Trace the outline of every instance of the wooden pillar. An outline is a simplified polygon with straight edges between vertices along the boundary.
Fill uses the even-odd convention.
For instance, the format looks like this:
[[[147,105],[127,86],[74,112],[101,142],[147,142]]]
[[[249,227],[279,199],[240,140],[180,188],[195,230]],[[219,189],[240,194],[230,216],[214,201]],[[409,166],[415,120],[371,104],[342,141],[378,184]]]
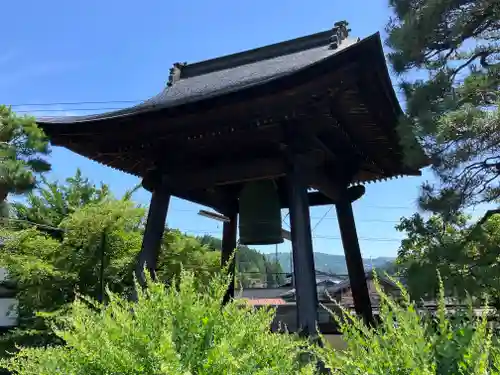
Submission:
[[[235,264],[235,254],[234,254],[237,244],[237,222],[238,218],[237,211],[238,211],[237,200],[232,206],[226,216],[231,220],[228,222],[224,222],[223,227],[222,247],[221,256],[221,266],[222,268],[226,267],[231,277],[226,294],[223,299],[223,305],[227,304],[234,297],[235,289],[235,273],[236,269]],[[227,264],[231,259],[231,264]]]
[[[301,333],[310,336],[315,336],[317,332],[318,310],[318,301],[311,230],[310,222],[309,205],[307,193],[307,186],[304,181],[305,172],[301,169],[299,162],[292,162],[287,175],[286,181],[288,193],[293,259],[293,268],[296,296],[298,328]]]
[[[165,228],[165,223],[171,195],[167,192],[159,189],[153,191],[150,203],[148,215],[141,250],[137,259],[135,274],[140,285],[144,288],[145,282],[144,268],[147,268],[152,278],[155,279],[155,272],[157,265],[162,238]]]
[[[361,252],[360,250],[351,201],[347,192],[336,204],[336,208],[338,220],[346,261],[348,272],[356,313],[369,325],[373,325],[373,315]]]

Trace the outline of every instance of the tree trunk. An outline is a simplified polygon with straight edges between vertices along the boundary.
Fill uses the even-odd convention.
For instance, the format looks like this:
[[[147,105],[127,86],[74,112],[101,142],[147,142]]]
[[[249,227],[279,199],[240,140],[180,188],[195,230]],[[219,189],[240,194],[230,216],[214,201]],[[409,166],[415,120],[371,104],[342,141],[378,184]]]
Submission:
[[[6,201],[8,194],[8,189],[4,187],[0,187],[0,204],[2,204]]]
[[[0,203],[2,203],[6,201],[9,194],[9,187],[4,184],[0,184]]]
[[[0,187],[0,217],[7,216],[9,216],[4,213],[7,212],[5,208],[6,206],[6,200],[9,192],[8,191],[5,187]]]

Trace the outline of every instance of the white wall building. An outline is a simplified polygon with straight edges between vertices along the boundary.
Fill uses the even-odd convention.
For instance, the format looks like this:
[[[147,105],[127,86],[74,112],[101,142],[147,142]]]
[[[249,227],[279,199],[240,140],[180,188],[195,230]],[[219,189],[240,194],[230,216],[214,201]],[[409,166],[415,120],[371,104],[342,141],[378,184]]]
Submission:
[[[14,298],[12,298],[12,291],[5,287],[6,286],[1,285],[3,281],[5,281],[7,274],[6,270],[0,267],[0,329],[4,328],[13,327],[17,325],[18,320],[18,316],[17,309],[18,301]]]

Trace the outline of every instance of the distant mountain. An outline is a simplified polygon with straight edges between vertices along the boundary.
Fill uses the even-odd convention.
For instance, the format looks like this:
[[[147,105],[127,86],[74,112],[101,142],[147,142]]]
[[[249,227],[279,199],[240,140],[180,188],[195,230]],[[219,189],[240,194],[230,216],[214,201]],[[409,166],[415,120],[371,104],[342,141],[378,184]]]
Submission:
[[[343,275],[347,274],[347,267],[345,261],[345,257],[342,255],[336,255],[316,252],[314,253],[315,263],[315,268],[320,271]],[[364,259],[365,268],[368,270],[374,267],[378,269],[387,267],[387,266],[395,261],[395,258],[389,257],[376,257],[378,258]],[[279,262],[284,272],[290,272],[291,266],[290,253],[277,253],[278,262]],[[271,261],[276,260],[276,253],[272,253],[264,255]]]

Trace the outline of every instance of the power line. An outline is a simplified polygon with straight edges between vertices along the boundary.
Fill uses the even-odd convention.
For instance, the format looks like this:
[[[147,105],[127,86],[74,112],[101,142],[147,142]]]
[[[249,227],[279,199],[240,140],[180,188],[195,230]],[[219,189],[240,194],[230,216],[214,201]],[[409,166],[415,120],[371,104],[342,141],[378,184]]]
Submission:
[[[371,223],[389,223],[396,224],[400,222],[399,220],[395,220],[373,219],[354,219],[358,223],[362,222]],[[198,210],[190,209],[183,209],[169,208],[169,212],[189,212],[198,213]],[[332,220],[337,221],[337,218],[333,217],[325,217],[328,212],[321,217],[317,217],[313,216],[310,217],[311,220]],[[286,215],[283,220],[283,224],[287,225],[289,227],[288,223],[285,220],[288,215]],[[383,209],[387,209],[387,207],[372,207],[370,208]],[[317,222],[312,232],[318,226],[319,222]],[[401,207],[406,209],[409,207]]]
[[[312,234],[314,234],[315,229],[318,227],[321,222],[325,219],[327,215],[331,210],[333,207],[333,205],[331,205],[325,213],[319,220],[315,225],[311,231]]]
[[[63,229],[50,226],[49,225],[39,224],[26,220],[15,219],[7,218],[0,218],[0,221],[11,222],[15,222],[24,223],[42,228],[59,231],[64,231]],[[188,229],[172,228],[180,231],[185,233],[204,234],[220,234],[222,231],[208,231],[193,229]],[[374,238],[366,237],[359,237],[359,240],[369,241],[388,242],[392,242],[397,241],[399,242],[403,239],[393,238],[380,238],[372,237]],[[335,240],[339,240],[342,238],[338,236],[315,235],[313,238],[322,239]]]
[[[373,219],[355,219],[356,222],[368,222],[375,223],[373,222],[388,223],[399,223],[399,220],[391,220]],[[322,219],[325,220],[337,220],[337,218],[333,217],[326,217]],[[316,220],[321,218],[315,217],[311,217],[311,219]]]
[[[120,110],[125,109],[122,107],[111,107],[107,108],[72,108],[68,109],[68,108],[46,109],[21,110],[17,110],[14,112],[19,113],[25,113],[46,112],[67,112],[86,111],[90,112],[109,111]]]
[[[142,102],[145,100],[116,100],[112,101],[87,101],[65,102],[60,102],[38,103],[32,103],[10,104],[5,105],[13,108],[18,107],[27,107],[38,106],[43,107],[50,106],[73,105],[90,105],[113,104],[130,104]]]
[[[377,209],[385,209],[383,210],[390,209],[401,209],[399,210],[408,209],[412,209],[412,207],[408,206],[363,206],[364,208]],[[189,209],[173,208],[169,208],[169,210],[181,212],[196,212],[196,213],[200,210],[196,209]],[[335,219],[336,221],[336,218],[332,217],[324,219],[329,220]],[[311,219],[318,219],[322,217],[320,217],[311,217]],[[377,222],[380,219],[376,219]],[[288,216],[287,214],[285,218]]]
[[[286,225],[289,229],[290,227],[290,226],[286,221],[286,220],[288,217],[290,213],[289,210],[286,215],[284,217],[282,221],[282,226],[283,224]]]
[[[5,105],[13,108],[20,107],[37,107],[35,106],[42,107],[52,106],[73,105],[97,105],[120,104],[131,104],[143,102],[148,99],[152,97],[148,97],[147,99],[142,99],[132,100],[128,99],[124,100],[114,100],[92,101],[76,101],[50,102],[42,103],[44,102],[32,103],[6,103]],[[395,91],[399,93],[403,93],[403,90],[395,86]]]
[[[398,220],[394,220],[374,219],[355,219],[356,223],[383,223],[396,224],[401,222]],[[337,218],[333,217],[326,217],[325,215],[321,217],[315,217],[313,216],[309,218],[312,220],[332,220],[337,221]],[[190,212],[197,213],[198,211],[199,210],[181,209],[169,208],[169,211],[174,212]],[[287,222],[283,220],[282,224],[284,224],[289,227],[290,227],[288,223]],[[312,231],[317,227],[319,223],[316,223],[316,224]]]
[[[373,237],[359,237],[359,240],[363,241],[386,242],[400,242],[403,240],[400,238],[387,238],[379,237],[381,238]],[[223,231],[211,231],[183,229],[177,228],[181,232],[185,233],[202,234],[221,234]],[[314,235],[313,239],[340,240],[341,240],[341,236]]]
[[[15,222],[25,223],[31,225],[46,229],[58,231],[64,231],[63,229],[41,224],[39,224],[25,220],[10,219],[2,218],[1,217],[0,221]],[[361,241],[387,242],[401,242],[403,239],[393,238],[387,238],[365,237],[359,237],[358,239]],[[171,228],[179,231],[184,233],[203,234],[221,234],[221,231],[213,231],[195,230],[189,229]],[[341,237],[337,236],[316,235],[311,238],[316,239],[337,240],[341,240]]]
[[[364,206],[365,208],[382,209],[392,209],[397,210],[406,209],[410,209],[413,207],[405,206]]]
[[[400,238],[387,238],[367,237],[359,237],[357,238],[361,241],[365,241],[384,242],[400,242],[404,239]],[[332,240],[341,240],[341,236],[331,236],[315,235],[317,236],[313,236],[313,238],[323,239]]]

